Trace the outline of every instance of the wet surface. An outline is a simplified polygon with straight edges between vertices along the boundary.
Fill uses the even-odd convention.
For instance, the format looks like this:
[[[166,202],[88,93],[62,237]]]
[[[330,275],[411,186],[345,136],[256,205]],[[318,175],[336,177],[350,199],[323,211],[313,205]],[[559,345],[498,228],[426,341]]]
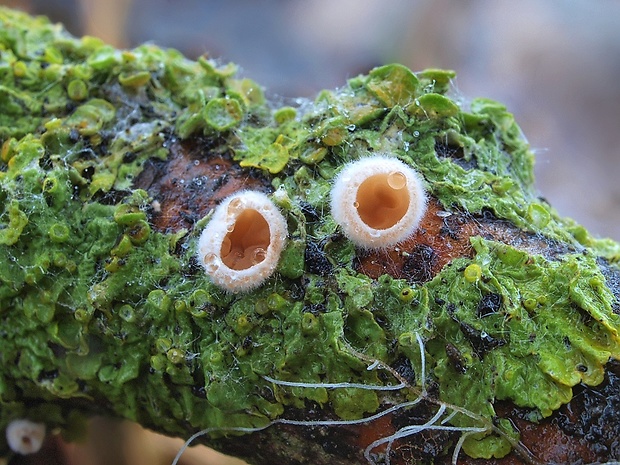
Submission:
[[[231,160],[230,154],[222,154],[214,152],[214,148],[219,142],[206,139],[192,139],[187,141],[173,141],[170,147],[170,156],[164,161],[151,159],[145,164],[144,168],[134,182],[134,187],[147,190],[153,200],[150,221],[154,228],[163,232],[175,232],[183,228],[191,229],[196,222],[205,216],[226,197],[240,190],[251,189],[265,192],[269,191],[269,183],[258,171],[244,170]]]
[[[529,463],[592,463],[620,459],[620,364],[610,362],[604,383],[596,387],[576,386],[573,400],[549,418],[536,422],[529,421],[531,412],[505,402],[496,402],[495,407],[500,417],[508,418],[520,432],[523,451],[531,451],[532,457],[523,456],[514,450],[504,459],[474,460],[461,453],[459,463],[465,464],[506,465]],[[358,270],[375,279],[384,273],[419,284],[429,281],[447,264],[458,257],[473,257],[474,251],[469,242],[470,237],[478,235],[506,243],[553,260],[575,250],[540,236],[522,231],[507,221],[498,220],[489,212],[473,215],[462,212],[445,212],[437,201],[431,200],[418,232],[399,246],[376,252],[358,251]],[[160,231],[176,231],[182,228],[190,229],[225,197],[237,191],[249,188],[269,192],[269,182],[258,173],[240,169],[227,154],[212,153],[209,140],[198,139],[184,142],[174,141],[170,147],[171,155],[167,161],[149,161],[135,182],[135,187],[146,189],[153,198],[151,222]],[[330,456],[333,463],[366,463],[361,452],[372,442],[395,433],[401,428],[426,422],[437,410],[437,404],[427,399],[412,409],[403,409],[366,424],[342,427],[296,427],[288,425],[275,425],[267,430],[253,434],[252,440],[269,441],[272,435],[284,434],[291,440],[303,444],[307,454],[321,453]],[[390,448],[391,463],[395,465],[411,463],[413,459],[449,464],[451,452],[459,437],[459,433],[428,430],[396,440]],[[332,272],[332,264],[315,259],[324,256],[322,243],[308,242],[306,250],[307,272],[325,276]],[[237,440],[222,440],[223,449],[236,455],[247,456],[257,463],[272,463],[278,456],[278,450],[257,457],[253,448],[244,449]],[[501,305],[501,297],[491,293],[481,297],[477,310],[481,318],[499,311]],[[489,345],[502,344],[501,340],[485,341],[469,327],[462,325],[462,329],[476,344],[478,356],[483,357]],[[317,408],[313,416],[312,410],[287,412],[286,418],[324,419],[328,411]],[[612,289],[617,290],[620,274],[602,261],[601,268]],[[453,347],[445,347],[456,370],[466,369],[464,360]],[[313,211],[307,211],[308,219],[315,220]],[[380,446],[374,452],[385,452],[385,446]]]
[[[620,460],[620,384],[620,363],[609,363],[605,381],[597,387],[577,386],[573,399],[550,417],[536,422],[529,421],[531,410],[519,408],[508,402],[496,402],[495,407],[499,416],[508,419],[519,432],[521,452],[514,450],[503,459],[472,459],[461,451],[458,461],[460,465],[589,464]],[[350,426],[324,427],[277,425],[252,435],[245,443],[252,444],[258,441],[270,441],[269,437],[285,435],[289,441],[303,440],[304,444],[315,443],[311,448],[317,463],[326,463],[322,454],[328,455],[333,464],[367,464],[362,452],[373,442],[397,433],[400,429],[426,423],[438,411],[438,403],[428,400],[423,400],[412,408],[404,408],[365,424]],[[395,440],[390,447],[390,461],[392,465],[407,465],[413,463],[432,463],[444,465],[450,464],[453,449],[460,436],[458,432],[426,429]],[[308,420],[320,420],[330,416],[328,407],[304,410],[290,409],[284,414],[285,418]],[[222,440],[221,446],[230,453],[245,455],[237,440]],[[253,463],[269,464],[278,462],[278,450],[257,461],[253,456]],[[380,464],[381,458],[387,449],[384,443],[371,451]],[[437,394],[430,385],[428,398],[434,398]],[[248,447],[247,456],[252,456],[252,450]],[[394,404],[382,406],[387,409]],[[313,463],[307,460],[298,463]]]
[[[470,243],[470,237],[479,236],[505,243],[533,254],[540,254],[549,259],[556,259],[559,255],[574,251],[565,245],[541,236],[523,231],[507,221],[497,219],[489,212],[474,215],[462,212],[445,212],[437,201],[431,200],[419,228],[413,236],[395,247],[377,251],[358,251],[358,263],[357,270],[375,279],[384,274],[388,274],[395,278],[402,278],[412,283],[421,284],[430,280],[447,264],[456,258],[465,257],[473,257],[474,251]]]

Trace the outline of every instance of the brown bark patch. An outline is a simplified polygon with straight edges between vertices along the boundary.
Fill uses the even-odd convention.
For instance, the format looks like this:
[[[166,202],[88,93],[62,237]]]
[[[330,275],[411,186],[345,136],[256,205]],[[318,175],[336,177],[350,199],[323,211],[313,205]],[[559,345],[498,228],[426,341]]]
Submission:
[[[252,170],[244,170],[231,160],[230,155],[217,153],[206,140],[194,139],[186,141],[175,141],[171,143],[169,156],[165,161],[157,160],[149,160],[140,174],[134,181],[134,187],[147,190],[153,201],[150,221],[155,229],[164,232],[174,232],[184,228],[191,229],[196,222],[206,215],[224,198],[240,190],[251,189],[266,192],[269,186],[268,180],[261,176],[260,172]]]
[[[384,274],[419,284],[429,281],[447,264],[459,257],[473,257],[474,251],[470,243],[470,237],[479,236],[507,244],[534,254],[540,254],[550,259],[569,251],[567,246],[542,236],[519,229],[511,222],[499,219],[489,212],[483,212],[479,214],[472,214],[465,212],[445,212],[438,201],[431,199],[419,228],[410,238],[394,247],[375,251],[359,250],[356,270],[374,279]]]
[[[360,251],[357,270],[375,279],[384,274],[418,283],[429,281],[448,263],[458,257],[473,257],[473,250],[469,242],[469,237],[478,233],[475,225],[464,216],[458,215],[443,216],[441,205],[436,200],[431,200],[418,230],[412,237],[394,247],[376,251]]]

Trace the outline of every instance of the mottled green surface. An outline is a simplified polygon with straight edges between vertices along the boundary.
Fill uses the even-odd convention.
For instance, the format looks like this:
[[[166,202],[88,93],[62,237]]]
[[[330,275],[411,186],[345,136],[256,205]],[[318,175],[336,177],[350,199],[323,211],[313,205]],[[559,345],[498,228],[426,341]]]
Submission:
[[[264,426],[284,413],[287,406],[304,407],[309,400],[330,408],[341,419],[355,419],[378,411],[382,395],[371,390],[290,388],[272,385],[261,376],[296,382],[347,382],[381,384],[378,374],[348,348],[388,363],[409,357],[420,385],[420,355],[415,333],[422,335],[426,351],[427,382],[437,381],[441,399],[491,419],[495,398],[533,409],[532,419],[547,416],[572,397],[572,385],[601,383],[608,358],[620,358],[618,303],[599,268],[602,263],[617,271],[620,249],[614,242],[592,239],[584,229],[562,218],[534,193],[532,174],[533,157],[511,115],[497,102],[480,99],[465,104],[449,96],[451,72],[430,70],[415,75],[401,65],[386,66],[351,80],[339,91],[325,91],[299,108],[272,108],[255,82],[236,78],[234,66],[219,67],[209,60],[189,61],[174,51],[145,46],[122,53],[93,38],[75,39],[43,20],[0,9],[0,314],[0,429],[16,417],[27,417],[72,431],[79,428],[79,406],[93,405],[182,437],[200,428]],[[192,262],[202,221],[191,231],[157,232],[150,222],[152,200],[145,191],[132,190],[132,182],[149,158],[167,159],[170,140],[199,136],[213,140],[242,167],[257,169],[270,180],[289,225],[289,243],[274,277],[254,292],[237,296],[218,290]],[[449,213],[477,215],[485,211],[557,245],[557,253],[546,256],[477,237],[471,239],[475,257],[456,259],[427,284],[414,284],[385,275],[375,281],[352,270],[357,250],[339,231],[329,212],[329,184],[343,163],[373,151],[390,153],[419,170],[429,192]],[[465,441],[465,451],[474,456],[504,455],[509,449],[503,439],[486,437]],[[320,245],[320,257],[332,271],[321,275],[318,265],[304,263],[307,244]],[[499,295],[499,311],[480,316],[479,303],[488,295]],[[483,351],[472,344],[471,332],[496,343]],[[437,144],[463,151],[459,159],[439,154]],[[448,343],[460,353],[461,369],[445,354]],[[474,425],[474,420],[458,414],[451,423],[458,426]],[[0,450],[7,451],[2,434]]]

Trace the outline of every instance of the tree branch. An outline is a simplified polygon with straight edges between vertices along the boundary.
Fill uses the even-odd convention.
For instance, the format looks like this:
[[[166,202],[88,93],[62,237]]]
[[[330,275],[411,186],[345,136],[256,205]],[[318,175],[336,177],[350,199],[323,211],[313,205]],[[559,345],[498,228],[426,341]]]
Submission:
[[[41,423],[71,439],[86,416],[101,413],[126,418],[171,436],[190,437],[255,463],[320,464],[451,462],[505,457],[501,463],[619,459],[612,443],[619,421],[612,418],[589,445],[580,440],[601,417],[586,408],[593,392],[606,392],[606,406],[617,402],[620,316],[620,247],[611,241],[592,238],[583,228],[561,217],[533,191],[532,156],[511,115],[500,104],[478,98],[466,108],[448,97],[453,72],[429,70],[416,74],[397,64],[378,68],[295,108],[274,106],[254,81],[236,78],[234,65],[218,66],[204,56],[194,63],[174,51],[147,45],[121,52],[92,38],[75,39],[47,21],[0,8],[0,138],[0,307],[1,311],[0,428],[20,419]],[[352,161],[379,160],[358,173]],[[581,430],[567,417],[581,414]],[[562,449],[549,446],[559,438],[567,440]],[[571,400],[575,388],[582,392],[580,403]],[[0,442],[1,453],[11,454],[8,442]],[[275,226],[281,216],[286,232]]]

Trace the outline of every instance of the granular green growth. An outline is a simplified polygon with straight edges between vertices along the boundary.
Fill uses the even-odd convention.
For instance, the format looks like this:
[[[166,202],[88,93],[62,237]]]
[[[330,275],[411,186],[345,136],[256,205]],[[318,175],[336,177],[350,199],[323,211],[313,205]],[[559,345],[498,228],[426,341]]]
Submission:
[[[404,358],[413,368],[413,391],[434,383],[438,402],[458,406],[494,422],[509,436],[498,436],[489,430],[467,437],[462,446],[471,457],[500,457],[510,452],[512,429],[495,415],[495,400],[506,400],[531,410],[532,421],[549,415],[571,399],[573,385],[602,383],[606,362],[620,358],[619,291],[607,277],[619,273],[620,247],[612,241],[593,239],[583,228],[559,216],[533,189],[532,156],[511,114],[497,102],[477,98],[467,105],[450,97],[450,71],[429,70],[416,74],[399,65],[387,65],[352,79],[339,91],[326,91],[298,108],[273,108],[254,81],[236,78],[234,65],[219,66],[205,57],[192,62],[175,51],[145,45],[130,51],[118,51],[91,37],[76,39],[46,20],[0,8],[0,332],[0,429],[16,418],[29,418],[62,430],[71,439],[81,427],[81,405],[91,405],[173,435],[187,436],[203,428],[223,428],[215,437],[231,433],[224,429],[264,427],[296,408],[319,406],[334,420],[354,420],[377,413],[384,401],[382,391],[296,387],[274,384],[263,377],[299,383],[399,384],[380,370],[369,370],[369,359],[393,366]],[[208,215],[189,228],[156,226],[161,200],[135,184],[148,165],[168,162],[175,144],[192,143],[207,147],[198,162],[216,156],[236,162],[248,177],[261,178],[288,220],[289,239],[275,275],[251,293],[231,294],[216,288],[196,262],[196,242]],[[375,279],[361,273],[358,263],[363,254],[339,230],[329,212],[329,189],[342,164],[373,152],[388,153],[413,167],[423,176],[429,197],[447,215],[476,223],[490,217],[524,233],[528,243],[474,235],[470,241],[474,252],[452,259],[428,280],[385,274]],[[480,420],[457,412],[448,423],[459,428],[480,427]],[[426,352],[422,358],[416,336],[421,337]],[[412,391],[403,388],[402,399],[412,398]],[[0,452],[9,452],[2,434]]]

